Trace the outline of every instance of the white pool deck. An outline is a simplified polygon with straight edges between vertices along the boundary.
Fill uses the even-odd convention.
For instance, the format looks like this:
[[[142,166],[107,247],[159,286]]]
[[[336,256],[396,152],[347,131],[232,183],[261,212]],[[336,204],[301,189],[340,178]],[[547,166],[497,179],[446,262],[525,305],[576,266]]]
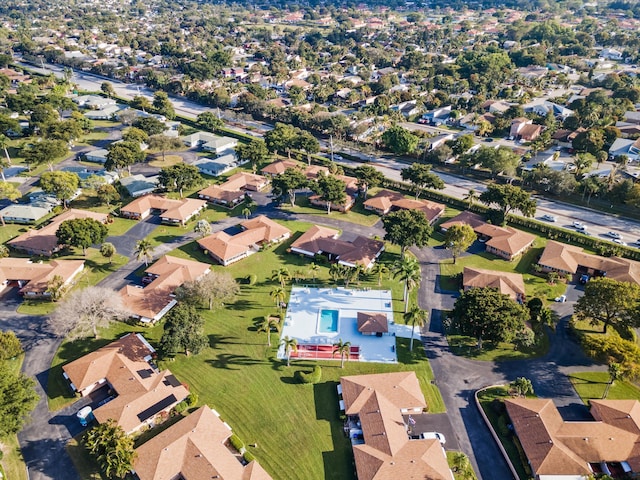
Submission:
[[[404,325],[396,325],[393,321],[393,313],[391,292],[387,290],[293,287],[286,312],[281,338],[286,336],[297,339],[299,345],[305,344],[331,345],[339,340],[351,342],[351,346],[360,346],[360,361],[388,363],[397,363],[395,348],[395,335],[408,338],[411,336],[411,328]],[[357,331],[357,312],[377,312],[386,313],[389,321],[389,334],[381,337],[363,335]],[[318,332],[318,319],[321,310],[339,310],[338,331],[326,333]],[[284,349],[281,345],[278,351],[278,358],[284,358]],[[419,331],[414,338],[419,339]],[[340,361],[339,354],[335,360]]]

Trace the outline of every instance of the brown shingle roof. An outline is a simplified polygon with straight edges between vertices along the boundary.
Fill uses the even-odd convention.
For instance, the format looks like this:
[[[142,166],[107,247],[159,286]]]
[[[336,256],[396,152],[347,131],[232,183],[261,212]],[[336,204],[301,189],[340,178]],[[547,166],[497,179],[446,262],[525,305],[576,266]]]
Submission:
[[[156,195],[146,195],[136,199],[120,209],[123,214],[145,215],[152,209],[162,210],[161,217],[183,222],[187,220],[206,205],[206,201],[188,198],[177,200],[171,199]]]
[[[322,238],[337,238],[340,232],[334,229],[322,226],[314,225],[305,232],[291,244],[291,249],[298,249],[315,254],[322,252],[318,240]]]
[[[188,394],[187,389],[174,379],[170,371],[157,372],[147,361],[154,352],[140,335],[131,333],[103,347],[64,366],[63,370],[79,392],[106,379],[109,384],[117,393],[117,397],[94,410],[94,415],[99,422],[103,422],[110,418],[114,419],[127,433],[136,429],[155,412],[162,405],[170,406],[184,399]]]
[[[261,169],[262,173],[274,176],[283,173],[288,168],[301,168],[302,164],[294,161],[288,160],[281,160],[272,163],[268,165]]]
[[[468,211],[463,211],[458,215],[447,221],[440,224],[440,228],[444,231],[453,225],[466,224],[470,226],[475,230],[477,226],[480,226],[486,223],[481,216],[475,213]]]
[[[209,407],[204,406],[170,427],[136,449],[137,456],[134,462],[134,469],[140,480],[169,480],[180,477],[189,480],[199,480],[207,478],[218,478],[226,480],[270,480],[271,478],[255,460],[244,467],[225,445],[225,441],[231,436],[232,432],[213,412]]]
[[[394,207],[398,209],[416,210],[420,210],[424,212],[429,222],[432,222],[440,216],[445,210],[445,205],[427,200],[417,200],[404,197],[402,194],[388,190],[382,190],[374,196],[364,202],[364,205],[385,212]]]
[[[67,220],[86,218],[90,218],[101,222],[106,223],[108,216],[107,214],[75,209],[70,209],[57,216],[46,226],[38,230],[31,230],[7,242],[10,246],[14,248],[45,255],[50,255],[58,249],[56,233],[61,223]]]
[[[564,421],[552,401],[548,399],[520,399],[508,399],[505,404],[513,425],[535,475],[586,475],[590,473],[589,463],[612,462],[627,461],[634,472],[640,469],[639,409],[638,401],[597,400],[592,401],[592,413],[596,421],[574,422]]]
[[[501,272],[482,269],[469,267],[465,267],[463,273],[463,287],[468,288],[492,288],[496,289],[501,293],[509,295],[514,300],[521,296],[525,295],[525,288],[523,278],[521,274],[506,272]]]
[[[485,233],[485,235],[493,237],[485,243],[486,245],[501,251],[506,252],[512,256],[519,254],[524,249],[530,246],[536,238],[534,235],[509,227],[496,227],[490,230],[494,233]]]
[[[359,332],[364,333],[388,333],[388,319],[386,313],[366,312],[357,312],[357,327]]]
[[[266,177],[245,172],[239,172],[229,177],[226,182],[219,185],[215,185],[209,186],[198,192],[199,196],[230,203],[243,197],[245,190],[260,191],[267,185],[268,181]]]
[[[0,285],[6,281],[25,281],[29,282],[20,289],[20,293],[27,293],[44,294],[48,287],[48,282],[56,276],[60,276],[65,284],[71,281],[75,276],[84,266],[84,260],[52,260],[47,263],[32,263],[28,258],[2,258],[0,261]]]
[[[119,293],[122,297],[124,306],[133,314],[141,318],[154,319],[166,307],[175,301],[172,295],[177,288],[186,282],[195,280],[208,273],[210,266],[204,263],[165,255],[145,271],[156,278],[144,288],[128,285],[121,289]]]

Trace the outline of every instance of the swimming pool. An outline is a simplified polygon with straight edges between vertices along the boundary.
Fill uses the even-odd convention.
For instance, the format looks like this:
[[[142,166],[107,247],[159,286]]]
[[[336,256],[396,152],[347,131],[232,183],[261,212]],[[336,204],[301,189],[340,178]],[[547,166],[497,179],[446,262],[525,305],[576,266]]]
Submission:
[[[320,312],[318,322],[318,327],[317,329],[318,333],[338,333],[338,324],[339,310],[329,310],[321,309]]]

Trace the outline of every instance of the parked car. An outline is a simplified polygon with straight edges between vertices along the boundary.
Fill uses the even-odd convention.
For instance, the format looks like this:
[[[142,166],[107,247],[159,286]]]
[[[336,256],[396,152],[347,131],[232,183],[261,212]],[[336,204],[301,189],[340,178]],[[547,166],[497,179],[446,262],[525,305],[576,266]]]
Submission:
[[[585,284],[590,280],[590,276],[588,274],[584,274],[580,277],[579,281],[581,284]]]
[[[608,231],[606,235],[612,238],[617,239],[622,239],[622,237],[619,233],[612,231]]]
[[[573,222],[573,227],[581,231],[586,230],[587,227],[583,223],[576,221]]]
[[[618,238],[614,238],[616,239],[611,240],[615,243],[623,246],[627,246],[627,243],[622,240]]]
[[[556,217],[552,215],[549,214],[545,214],[541,216],[541,220],[552,222],[556,222]]]
[[[87,427],[88,423],[95,419],[92,410],[93,409],[89,406],[85,406],[77,412],[76,416],[77,416],[78,420],[82,427]]]
[[[555,302],[563,303],[566,302],[567,297],[565,296],[567,295],[562,295],[560,296],[555,298]]]
[[[438,432],[425,432],[420,435],[421,438],[426,439],[436,439],[443,445],[447,442],[444,435]]]

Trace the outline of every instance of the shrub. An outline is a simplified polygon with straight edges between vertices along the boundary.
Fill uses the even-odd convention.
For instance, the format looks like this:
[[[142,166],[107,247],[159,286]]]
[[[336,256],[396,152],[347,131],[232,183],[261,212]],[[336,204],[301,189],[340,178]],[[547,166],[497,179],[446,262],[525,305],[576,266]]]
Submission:
[[[249,285],[254,285],[257,281],[257,275],[253,274],[251,274],[246,277],[246,283]]]
[[[316,364],[312,372],[297,371],[294,373],[294,377],[299,383],[308,384],[316,384],[320,382],[322,375],[322,370],[320,366]]]
[[[243,455],[244,460],[246,463],[250,463],[250,462],[255,460],[255,456],[251,453],[249,451],[245,451]]]
[[[187,396],[186,401],[188,407],[192,407],[196,405],[198,402],[198,396],[197,394],[192,392]]]
[[[173,411],[177,414],[181,414],[186,411],[189,406],[187,402],[188,401],[183,400],[174,406]]]
[[[243,450],[244,448],[244,443],[237,435],[233,434],[229,437],[229,441],[232,446],[239,452]]]

